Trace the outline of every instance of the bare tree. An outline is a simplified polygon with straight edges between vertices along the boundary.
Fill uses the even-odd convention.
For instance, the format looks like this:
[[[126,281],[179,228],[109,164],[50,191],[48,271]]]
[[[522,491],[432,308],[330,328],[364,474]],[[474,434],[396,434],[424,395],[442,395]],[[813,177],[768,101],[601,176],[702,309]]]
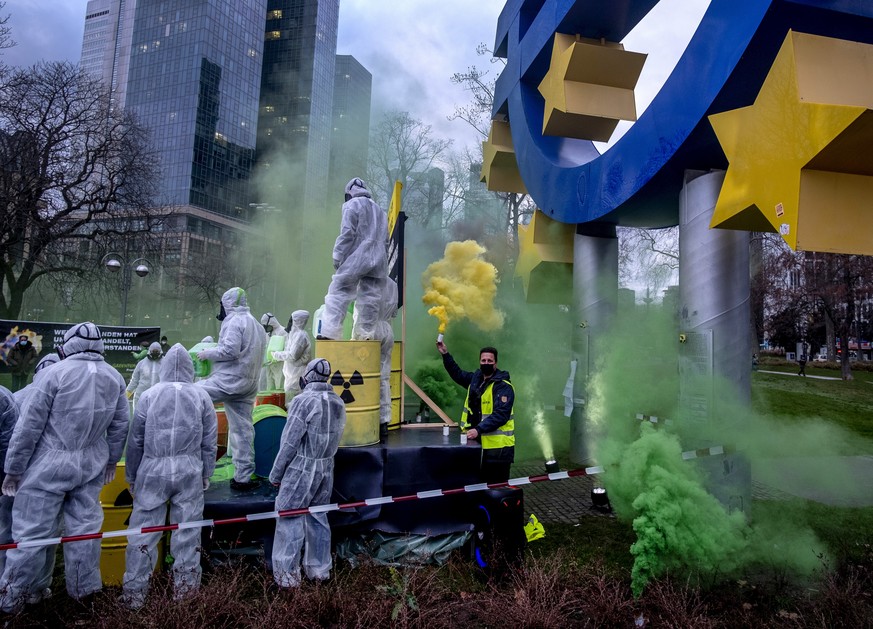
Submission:
[[[395,181],[400,181],[404,187],[404,210],[409,218],[428,228],[437,217],[441,226],[443,191],[433,189],[437,177],[443,173],[440,161],[451,145],[451,141],[434,137],[431,126],[403,111],[388,111],[372,131],[369,152],[369,178],[379,187],[379,199],[389,199]],[[440,172],[433,172],[435,168]]]
[[[618,229],[619,238],[620,272],[620,281],[626,285],[643,285],[656,293],[677,279],[679,264],[679,251],[678,228],[648,229],[622,227]]]
[[[111,107],[109,93],[102,83],[70,63],[41,63],[29,69],[18,69],[10,73],[0,97],[0,241],[0,317],[18,318],[25,293],[38,281],[67,283],[71,277],[81,277],[96,269],[91,259],[84,264],[79,253],[84,249],[92,250],[91,243],[104,243],[131,237],[144,237],[163,221],[168,212],[154,204],[159,171],[158,156],[150,145],[147,131],[128,113]]]

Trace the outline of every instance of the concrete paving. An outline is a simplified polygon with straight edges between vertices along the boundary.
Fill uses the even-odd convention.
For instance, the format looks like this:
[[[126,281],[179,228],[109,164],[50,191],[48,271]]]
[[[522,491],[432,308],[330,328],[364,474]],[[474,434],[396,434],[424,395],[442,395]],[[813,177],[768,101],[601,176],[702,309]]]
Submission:
[[[763,461],[753,467],[752,499],[763,501],[774,501],[801,498],[833,506],[852,507],[873,507],[873,455],[845,457],[796,457]],[[526,516],[533,512],[542,523],[554,522],[576,524],[584,517],[615,517],[594,509],[591,502],[591,490],[597,481],[595,477],[580,477],[556,481],[541,482],[523,486]],[[545,474],[543,463],[522,463],[513,466],[511,475],[515,478]]]

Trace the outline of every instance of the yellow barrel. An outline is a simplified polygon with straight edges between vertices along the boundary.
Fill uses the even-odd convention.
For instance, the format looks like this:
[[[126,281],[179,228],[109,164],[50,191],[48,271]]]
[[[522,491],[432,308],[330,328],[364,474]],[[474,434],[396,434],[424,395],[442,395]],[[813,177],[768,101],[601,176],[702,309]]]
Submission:
[[[380,378],[380,341],[334,341],[316,340],[314,357],[327,359],[331,363],[332,375],[330,381],[336,393],[342,397],[346,407],[346,423],[344,432],[340,442],[340,447],[349,447],[373,445],[379,442]]]
[[[217,421],[217,448],[216,459],[222,458],[227,452],[229,440],[228,439],[229,431],[226,413],[223,404],[215,405]]]
[[[402,375],[402,354],[403,350],[401,341],[395,341],[393,347],[391,359],[390,389],[391,393],[391,418],[389,424],[389,430],[399,429],[402,421],[401,413]]]
[[[100,500],[104,515],[102,531],[110,531],[123,530],[129,528],[129,522],[132,511],[132,497],[129,490],[129,486],[125,478],[125,461],[120,461],[117,466],[116,477],[113,482],[103,487],[100,494]],[[127,544],[126,536],[101,540],[100,568],[102,581],[104,586],[118,586],[122,585],[126,562],[125,556]],[[159,559],[163,556],[164,544],[162,539],[158,546],[158,555]],[[156,571],[161,567],[161,560],[156,562]]]

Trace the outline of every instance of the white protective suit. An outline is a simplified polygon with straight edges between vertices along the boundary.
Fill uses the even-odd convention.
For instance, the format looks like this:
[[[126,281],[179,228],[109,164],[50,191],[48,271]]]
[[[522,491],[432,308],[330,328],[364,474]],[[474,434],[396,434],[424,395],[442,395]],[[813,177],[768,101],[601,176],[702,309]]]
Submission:
[[[22,541],[51,537],[59,515],[63,511],[65,531],[69,536],[100,532],[104,515],[98,498],[102,486],[114,479],[116,465],[122,454],[129,420],[124,378],[103,360],[103,342],[98,326],[86,322],[74,326],[67,331],[62,349],[65,359],[46,371],[22,411],[7,452],[3,493],[15,495],[13,510],[13,538]],[[0,586],[0,609],[14,612],[32,591],[42,565],[43,548],[19,548],[7,551],[7,562]],[[99,565],[100,539],[64,544],[64,563],[67,591],[73,598],[80,599],[102,588]]]
[[[280,449],[270,475],[270,482],[280,487],[275,503],[277,510],[293,509],[328,504],[332,493],[335,454],[346,423],[345,405],[327,381],[331,370],[328,360],[317,358],[310,362],[303,377],[304,388],[293,400],[282,436]],[[272,557],[275,582],[282,588],[295,587],[300,583],[301,550],[305,551],[302,564],[308,578],[322,580],[329,578],[331,566],[331,534],[326,512],[278,519],[276,526]]]
[[[306,370],[306,366],[311,359],[312,349],[312,341],[305,328],[309,318],[309,312],[305,310],[297,310],[292,313],[284,351],[272,353],[275,359],[283,362],[285,401],[286,409],[290,408],[292,400],[301,391],[299,381]]]
[[[271,391],[283,389],[284,385],[283,364],[280,359],[276,359],[272,356],[265,355],[265,362],[263,366],[262,373],[261,390]],[[265,313],[260,320],[261,326],[272,328],[267,332],[268,338],[268,345],[271,338],[277,336],[286,337],[287,333],[278,320],[272,313]]]
[[[354,299],[359,310],[359,327],[364,339],[373,339],[372,332],[377,319],[381,284],[387,276],[387,215],[372,199],[362,179],[354,178],[346,186],[346,201],[342,207],[341,228],[333,249],[333,260],[335,271],[326,296],[321,336],[328,339],[341,339],[343,321],[350,303]]]
[[[160,366],[162,354],[160,343],[154,342],[149,346],[147,355],[138,362],[132,374],[131,379],[126,389],[127,393],[133,393],[133,403],[135,408],[141,395],[150,388],[160,381]]]
[[[0,386],[0,463],[5,463],[6,454],[13,431],[19,416],[19,406],[17,402],[17,394],[22,394],[36,383],[37,379],[35,370],[33,383],[15,393],[15,398],[7,388]],[[12,541],[12,510],[13,498],[9,496],[0,496],[0,543],[8,543]],[[5,566],[6,558],[6,551],[0,551],[0,574]],[[4,473],[0,469],[0,480],[4,477]]]
[[[372,340],[379,340],[381,345],[380,354],[380,424],[385,425],[389,423],[391,418],[391,392],[390,387],[391,361],[394,342],[394,336],[392,321],[397,314],[398,306],[398,291],[396,282],[390,278],[386,278],[380,287],[381,291],[379,306],[378,318],[373,328]],[[356,320],[352,336],[352,340],[364,340],[363,334],[359,328],[360,316],[355,305]]]
[[[173,345],[161,362],[161,382],[143,395],[133,417],[126,449],[126,479],[133,489],[134,501],[129,528],[163,525],[166,521],[169,501],[169,521],[173,523],[202,520],[204,502],[203,493],[215,468],[217,445],[217,418],[211,399],[203,388],[194,384],[194,368],[192,359],[181,344]],[[149,581],[157,559],[157,548],[162,532],[129,536],[126,554],[126,569],[123,580],[125,601],[132,607],[141,607],[148,592]],[[200,587],[201,570],[197,548],[200,543],[201,528],[175,530],[172,534],[170,550],[174,558],[173,579],[177,599]]]
[[[55,546],[42,547],[44,552],[43,562],[27,602],[34,603],[51,595],[50,589],[55,565],[56,551]],[[23,408],[43,376],[45,370],[61,360],[55,352],[46,355],[36,364],[32,383],[12,395],[19,410]],[[5,542],[11,541],[12,508],[14,497],[0,496],[0,538]],[[0,575],[5,568],[6,558],[6,552],[0,552]],[[60,536],[61,526],[59,517],[51,537]],[[5,460],[5,449],[12,432],[10,428],[9,434],[3,442],[3,457]],[[1,425],[5,428],[5,421]]]
[[[225,292],[220,301],[226,315],[221,325],[217,347],[199,352],[198,359],[212,361],[212,374],[197,383],[206,390],[213,402],[223,402],[228,422],[229,442],[234,468],[234,480],[238,483],[249,483],[254,472],[254,429],[252,421],[252,410],[258,390],[258,378],[266,348],[267,339],[264,329],[250,313],[244,289],[236,287]]]

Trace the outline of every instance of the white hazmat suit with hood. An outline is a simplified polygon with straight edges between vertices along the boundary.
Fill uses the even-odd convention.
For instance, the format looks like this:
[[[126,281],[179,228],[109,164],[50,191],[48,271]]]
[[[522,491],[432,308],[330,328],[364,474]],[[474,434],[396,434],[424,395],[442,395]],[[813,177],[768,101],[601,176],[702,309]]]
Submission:
[[[43,563],[28,599],[27,603],[34,603],[51,595],[50,589],[55,565],[56,548],[52,546],[43,547],[44,552]],[[60,358],[55,352],[44,356],[37,364],[35,368],[32,383],[12,394],[19,409],[23,409],[31,395],[42,378],[46,369],[59,362]],[[0,539],[4,543],[11,540],[12,508],[14,497],[0,496]],[[6,552],[0,552],[0,576],[5,568],[6,558]],[[60,535],[60,516],[51,537],[56,537]],[[10,429],[3,448],[3,457],[5,460],[5,452],[12,430]]]
[[[280,449],[270,474],[271,483],[280,487],[275,503],[277,510],[293,509],[328,504],[332,493],[335,455],[345,426],[346,416],[344,403],[328,382],[332,368],[327,360],[316,358],[308,364],[301,383],[303,390],[293,399],[281,440]],[[278,519],[276,526],[272,557],[275,582],[282,588],[297,587],[300,581],[301,550],[305,551],[302,564],[308,578],[322,580],[328,579],[331,567],[331,534],[326,512]]]
[[[265,363],[262,370],[262,376],[261,389],[270,391],[283,389],[284,384],[283,367],[283,363],[272,355],[265,355]],[[270,340],[274,337],[286,337],[287,333],[278,320],[272,313],[266,313],[261,317],[260,322],[264,328],[268,336],[268,347],[270,344]],[[267,352],[269,354],[269,346]],[[284,342],[282,346],[284,349]]]
[[[350,303],[354,300],[359,311],[359,328],[364,339],[372,339],[373,328],[377,319],[381,284],[387,276],[388,269],[387,254],[387,215],[371,198],[371,194],[361,179],[355,177],[345,186],[346,201],[343,205],[340,233],[336,240],[333,251],[334,274],[325,299],[325,309],[322,321],[321,336],[327,339],[338,340],[342,338],[342,325]]]
[[[305,328],[309,318],[309,312],[305,310],[297,310],[292,313],[284,351],[272,353],[275,359],[283,362],[285,401],[286,409],[290,407],[292,400],[300,391],[300,378],[304,374],[306,367],[312,356],[312,341]]]
[[[33,386],[33,383],[15,392],[14,397],[12,392],[4,387],[0,386],[0,464],[5,463],[6,454],[13,431],[19,416],[18,393],[23,394],[28,388]],[[0,543],[8,543],[12,541],[11,529],[12,523],[12,511],[13,497],[0,495]],[[0,575],[5,566],[6,552],[0,550]],[[4,477],[4,473],[0,469],[0,482]],[[37,381],[37,373],[35,369],[33,382]]]
[[[13,537],[19,542],[50,537],[62,510],[66,534],[77,535],[99,532],[103,522],[103,513],[99,500],[101,487],[114,479],[116,465],[122,454],[130,419],[123,377],[103,360],[103,342],[98,326],[86,322],[74,326],[66,332],[62,348],[64,360],[47,370],[24,407],[12,436],[5,464],[4,495],[15,495],[13,510]],[[43,548],[19,548],[7,551],[7,562],[0,586],[0,609],[12,612],[21,605],[38,578]],[[80,599],[102,588],[99,564],[100,539],[64,544],[64,565],[67,591],[73,598]]]
[[[206,390],[213,402],[223,402],[228,422],[229,442],[234,468],[232,487],[241,488],[252,485],[251,477],[254,472],[254,427],[252,421],[252,410],[258,390],[258,377],[265,353],[267,340],[264,329],[250,313],[243,288],[234,287],[225,292],[221,299],[222,310],[225,314],[221,324],[217,348],[200,351],[197,359],[212,361],[212,374],[197,383]]]
[[[133,403],[135,408],[141,395],[150,388],[160,381],[160,366],[162,355],[161,345],[157,342],[152,342],[149,347],[147,355],[138,362],[132,374],[131,379],[127,387],[127,392],[133,394]]]
[[[132,420],[126,451],[126,479],[133,489],[134,501],[129,528],[163,525],[166,521],[169,502],[169,522],[188,522],[202,519],[204,500],[203,495],[215,467],[217,444],[217,419],[211,399],[202,388],[194,384],[194,363],[182,344],[174,344],[161,361],[161,382],[143,395]],[[126,568],[123,579],[124,597],[129,606],[140,607],[144,602],[157,558],[157,546],[162,533],[130,535],[126,552]],[[174,558],[173,575],[176,598],[199,588],[201,573],[198,551],[201,530],[197,528],[175,530],[172,534],[170,550]]]

